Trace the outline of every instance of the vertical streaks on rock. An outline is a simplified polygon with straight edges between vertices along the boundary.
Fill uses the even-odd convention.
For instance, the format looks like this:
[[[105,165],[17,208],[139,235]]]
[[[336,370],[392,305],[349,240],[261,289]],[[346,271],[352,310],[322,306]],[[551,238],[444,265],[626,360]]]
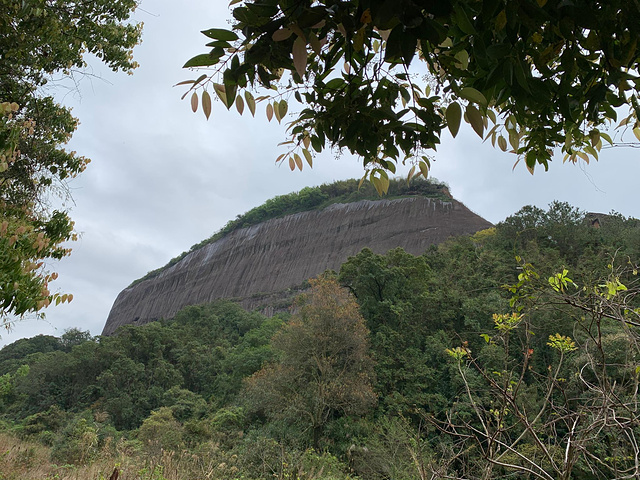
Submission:
[[[271,220],[235,231],[218,240],[190,253],[174,265],[164,270],[156,276],[140,282],[122,291],[115,301],[103,331],[105,335],[111,334],[120,326],[128,324],[142,324],[161,318],[169,318],[186,305],[206,303],[221,298],[245,298],[258,294],[274,293],[296,286],[327,269],[337,270],[348,257],[367,247],[378,253],[384,253],[390,249],[400,247],[413,254],[422,254],[430,245],[439,243],[451,236],[474,233],[492,225],[455,200],[444,201],[418,196],[389,200],[366,200],[345,204],[334,204],[322,210],[307,211]]]

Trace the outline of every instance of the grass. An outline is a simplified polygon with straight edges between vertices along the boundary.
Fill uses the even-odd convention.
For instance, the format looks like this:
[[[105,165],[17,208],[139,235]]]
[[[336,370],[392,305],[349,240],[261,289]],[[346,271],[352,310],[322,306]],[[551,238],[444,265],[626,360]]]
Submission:
[[[0,433],[0,480],[115,480],[114,473],[117,469],[117,480],[160,480],[233,479],[236,469],[229,460],[221,461],[220,451],[215,444],[206,445],[203,451],[198,455],[185,451],[177,452],[161,450],[157,455],[139,454],[123,451],[116,447],[116,452],[102,451],[84,465],[59,465],[51,461],[51,448],[35,443],[20,439],[7,433]]]

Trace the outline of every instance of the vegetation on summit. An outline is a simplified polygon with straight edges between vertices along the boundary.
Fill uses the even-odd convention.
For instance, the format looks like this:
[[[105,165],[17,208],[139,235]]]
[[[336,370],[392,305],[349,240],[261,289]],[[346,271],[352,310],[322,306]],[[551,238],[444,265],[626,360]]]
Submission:
[[[155,277],[164,270],[174,265],[190,253],[218,240],[236,230],[258,224],[274,218],[278,218],[305,211],[322,209],[337,203],[350,203],[365,200],[381,200],[380,196],[372,185],[351,179],[338,181],[314,187],[306,187],[299,191],[275,197],[230,221],[219,231],[210,237],[194,245],[187,251],[170,260],[167,265],[149,272],[143,277],[132,282],[132,286],[144,280]],[[418,195],[446,201],[452,200],[447,186],[433,179],[416,179],[409,183],[398,179],[391,179],[385,199],[392,199]]]

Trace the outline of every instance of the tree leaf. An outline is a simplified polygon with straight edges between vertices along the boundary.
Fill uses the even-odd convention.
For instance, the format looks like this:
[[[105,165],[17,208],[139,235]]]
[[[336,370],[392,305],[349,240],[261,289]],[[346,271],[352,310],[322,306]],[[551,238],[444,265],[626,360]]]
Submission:
[[[313,159],[311,154],[306,148],[302,150],[304,156],[307,162],[312,169],[313,165]]]
[[[295,162],[295,161],[292,156],[289,156],[289,162],[290,170],[293,171],[294,171],[296,167]]]
[[[520,136],[518,132],[514,129],[510,129],[509,131],[508,129],[509,137],[509,142],[512,146],[513,150],[517,152],[519,148]]]
[[[319,39],[318,38],[314,32],[310,32],[308,36],[309,44],[313,50],[317,55],[320,55],[322,46]]]
[[[306,70],[307,59],[307,55],[306,42],[302,37],[298,37],[294,42],[292,50],[293,60],[294,66],[300,78],[304,78],[304,74]]]
[[[278,101],[274,101],[273,104],[273,112],[278,123],[280,123],[282,118],[280,114],[279,102]]]
[[[633,132],[637,139],[640,140],[640,127],[637,127],[633,129]]]
[[[500,149],[504,152],[506,152],[508,147],[506,139],[501,135],[498,138],[498,145]]]
[[[409,171],[408,175],[407,176],[407,185],[413,177],[415,173],[416,169],[416,167],[414,164]]]
[[[462,116],[462,111],[460,106],[457,102],[453,102],[446,108],[445,116],[447,121],[447,125],[453,137],[455,138],[459,130],[460,125]]]
[[[270,103],[268,103],[266,107],[266,115],[269,122],[271,121],[274,114],[274,110],[272,104]]]
[[[286,28],[282,28],[277,30],[272,34],[272,40],[276,42],[284,41],[285,40],[289,38],[290,38],[293,33],[292,29]]]
[[[465,87],[460,91],[460,96],[465,99],[480,105],[483,106],[487,106],[487,101],[484,95],[479,91],[474,88],[470,87]]]
[[[238,40],[237,34],[231,31],[224,29],[210,29],[201,31],[204,35],[215,40],[232,41]]]
[[[255,117],[256,106],[256,102],[252,94],[252,93],[247,90],[245,90],[244,94],[246,102],[247,105],[253,117]]]
[[[221,57],[222,56],[214,56],[210,54],[200,54],[195,56],[186,62],[183,66],[183,68],[198,67],[210,66],[217,64]]]
[[[280,119],[284,119],[287,113],[288,109],[288,103],[283,99],[279,102],[278,107],[278,108],[280,115]]]
[[[198,105],[198,97],[197,92],[193,92],[192,96],[191,97],[191,105],[192,111],[195,113],[197,111]]]
[[[428,179],[429,168],[425,161],[420,161],[418,165],[420,172],[426,180],[427,177]]]
[[[212,103],[211,98],[209,93],[205,90],[202,94],[202,100],[201,98],[203,111],[207,119],[208,120],[210,116],[212,107]]]
[[[221,84],[214,84],[214,90],[224,105],[227,105],[227,101],[226,90],[225,86]]]
[[[466,107],[466,115],[469,122],[476,133],[483,139],[484,124],[484,120],[482,115],[476,107],[470,104]]]
[[[238,95],[235,102],[236,108],[239,114],[242,115],[244,110],[244,102],[241,96],[239,95]]]
[[[295,153],[294,156],[294,160],[297,167],[301,172],[303,168],[303,163],[301,157],[298,155],[300,154]]]

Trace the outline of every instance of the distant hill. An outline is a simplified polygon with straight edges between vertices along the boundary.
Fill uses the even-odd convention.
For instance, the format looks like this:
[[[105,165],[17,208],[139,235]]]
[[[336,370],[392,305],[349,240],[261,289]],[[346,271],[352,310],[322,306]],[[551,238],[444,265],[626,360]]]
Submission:
[[[108,317],[102,334],[109,335],[122,325],[147,323],[162,318],[172,318],[181,308],[190,305],[207,303],[220,298],[238,299],[245,308],[256,308],[290,297],[295,290],[308,279],[328,269],[337,270],[345,260],[367,246],[379,254],[400,246],[411,254],[421,254],[431,245],[440,243],[452,236],[471,234],[491,226],[489,222],[475,214],[451,197],[446,186],[422,180],[407,185],[404,181],[392,181],[388,195],[381,199],[369,184],[358,190],[358,180],[349,180],[311,188],[272,199],[229,222],[222,230],[171,261],[165,266],[134,282],[119,294]]]

